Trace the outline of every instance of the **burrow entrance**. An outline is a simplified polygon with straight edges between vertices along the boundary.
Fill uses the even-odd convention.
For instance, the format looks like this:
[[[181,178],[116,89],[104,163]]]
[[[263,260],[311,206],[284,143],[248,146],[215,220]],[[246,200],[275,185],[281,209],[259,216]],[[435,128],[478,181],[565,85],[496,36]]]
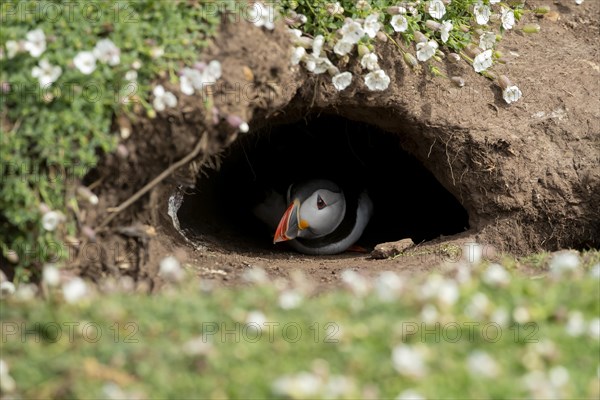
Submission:
[[[416,243],[431,240],[443,235],[453,235],[469,229],[468,214],[462,206],[417,159],[402,149],[398,135],[385,132],[374,126],[349,120],[337,115],[312,115],[294,123],[272,126],[239,139],[217,159],[218,168],[208,171],[198,179],[194,189],[184,191],[177,215],[182,232],[193,242],[232,251],[245,252],[286,250],[286,246],[272,245],[272,233],[253,215],[252,208],[263,199],[267,190],[276,190],[283,194],[291,183],[307,179],[322,178],[337,182],[348,193],[367,190],[374,204],[375,213],[358,244],[368,248],[382,242],[411,238]]]

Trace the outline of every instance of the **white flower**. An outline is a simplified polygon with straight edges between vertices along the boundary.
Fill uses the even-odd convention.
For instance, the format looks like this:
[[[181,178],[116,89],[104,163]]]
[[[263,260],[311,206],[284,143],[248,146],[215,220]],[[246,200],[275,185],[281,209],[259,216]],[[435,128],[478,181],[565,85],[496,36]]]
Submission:
[[[97,60],[103,63],[106,63],[111,66],[117,66],[120,62],[120,49],[109,39],[102,39],[98,41],[93,50],[93,53]]]
[[[576,337],[580,336],[584,333],[585,329],[585,323],[583,315],[580,311],[571,311],[568,316],[566,327],[566,331],[569,336]]]
[[[242,279],[248,283],[257,284],[265,284],[269,282],[268,276],[266,272],[263,268],[257,267],[252,267],[252,268],[245,270],[242,275]]]
[[[500,2],[502,0],[489,0],[490,4],[496,4]]]
[[[467,362],[470,373],[474,376],[481,376],[489,378],[493,378],[497,376],[499,371],[498,365],[494,359],[487,353],[479,350],[474,350],[468,357]]]
[[[596,318],[592,320],[591,320],[589,324],[588,333],[591,338],[596,339],[600,339],[600,318]]]
[[[15,286],[12,282],[8,281],[2,281],[4,282],[0,282],[0,298],[3,298],[2,299],[14,294],[16,290]]]
[[[408,390],[405,390],[396,397],[395,400],[425,400],[425,397],[424,397],[417,392],[411,389],[406,389]]]
[[[370,3],[369,5],[370,0],[357,0],[356,3],[356,9],[364,11],[370,9],[371,7]]]
[[[13,58],[22,50],[22,46],[19,42],[12,40],[10,40],[6,42],[7,55],[8,59],[12,59]]]
[[[351,83],[352,81],[352,75],[351,73],[346,71],[347,72],[340,73],[332,77],[332,82],[337,91],[341,91],[348,87]]]
[[[9,367],[7,363],[4,360],[0,359],[0,389],[3,394],[7,394],[15,391],[16,387],[16,382],[10,374]],[[7,398],[11,397],[9,394]]]
[[[273,30],[275,26],[274,23],[274,13],[275,11],[272,4],[265,5],[260,2],[255,2],[249,11],[248,15],[251,21],[255,26],[260,27],[265,27],[266,29]]]
[[[177,99],[173,93],[166,91],[162,85],[157,85],[153,90],[154,99],[153,102],[153,106],[156,111],[164,111],[166,107],[175,107],[177,104]]]
[[[559,365],[554,367],[550,370],[548,375],[550,379],[552,385],[558,388],[565,386],[569,381],[569,375],[568,371],[564,366]]]
[[[383,70],[380,69],[375,71],[370,72],[366,75],[364,79],[367,86],[371,91],[382,91],[388,88],[390,82],[390,78],[387,75]]]
[[[590,270],[590,274],[589,272],[590,277],[597,279],[600,279],[600,263],[597,263],[599,264],[595,264]]]
[[[344,9],[340,4],[339,2],[334,2],[336,3],[329,3],[326,8],[329,15],[332,15],[343,14],[344,10]]]
[[[377,278],[375,282],[375,288],[378,296],[380,300],[388,302],[392,301],[398,298],[403,287],[404,283],[403,279],[397,274],[393,272],[389,271],[385,271],[380,274]]]
[[[375,53],[366,53],[362,58],[360,62],[362,67],[367,69],[371,71],[379,69],[378,61],[377,56]]]
[[[342,40],[352,43],[357,43],[365,34],[365,32],[359,23],[354,21],[350,20],[344,24],[340,30],[340,32],[343,36]]]
[[[138,76],[138,75],[137,71],[133,70],[129,70],[125,75],[125,79],[128,81],[136,81]]]
[[[530,313],[529,313],[528,309],[522,306],[518,306],[513,312],[513,318],[516,322],[520,324],[524,324],[530,321],[531,319]]]
[[[393,28],[395,32],[404,32],[407,30],[408,26],[408,21],[404,15],[394,15],[391,19],[390,23]]]
[[[490,302],[486,295],[480,292],[477,292],[472,296],[471,301],[467,306],[465,310],[465,314],[472,318],[476,319],[480,319],[484,317],[488,310],[490,306]]]
[[[0,377],[3,377],[8,375],[9,374],[9,370],[8,366],[4,360],[0,359]]]
[[[222,68],[221,63],[217,60],[211,60],[203,72],[203,84],[214,84],[222,75]]]
[[[395,369],[402,375],[417,378],[423,377],[426,373],[426,366],[420,352],[412,346],[402,344],[394,348],[392,352],[392,362]]]
[[[262,312],[258,311],[252,311],[248,313],[246,320],[246,325],[248,325],[248,327],[258,331],[262,329],[263,325],[266,321],[266,317]]]
[[[504,286],[510,283],[510,275],[502,265],[494,263],[489,266],[483,274],[483,281],[487,284],[491,286]]]
[[[481,35],[479,43],[479,47],[484,50],[492,49],[494,47],[496,40],[496,34],[493,32],[485,32]]]
[[[75,303],[87,296],[88,292],[88,288],[86,283],[80,277],[75,277],[65,284],[64,284],[62,288],[63,292],[63,297],[67,303]]]
[[[445,279],[439,287],[437,295],[438,301],[443,304],[449,306],[455,304],[459,297],[459,290],[458,286],[456,282],[450,279]]]
[[[420,313],[420,319],[426,324],[433,324],[438,321],[439,315],[437,308],[434,305],[430,304],[426,304],[423,308]]]
[[[391,12],[392,15],[402,14],[406,14],[407,13],[407,9],[403,6],[394,6],[393,9],[394,11]]]
[[[578,269],[580,265],[580,261],[577,253],[569,251],[563,251],[555,254],[550,261],[549,266],[550,271],[554,276],[559,277],[565,273],[572,272]]]
[[[344,270],[342,273],[341,278],[344,284],[346,284],[355,295],[359,296],[363,296],[369,292],[369,286],[367,280],[362,276],[356,272],[351,270]]]
[[[201,89],[202,85],[203,75],[198,70],[186,67],[182,70],[180,80],[180,89],[184,94],[189,95],[193,95],[196,89]]]
[[[38,291],[38,289],[37,285],[33,284],[20,284],[17,289],[14,295],[18,299],[22,301],[29,301],[35,298],[36,295]]]
[[[323,383],[320,377],[307,372],[302,372],[295,375],[285,375],[278,378],[272,383],[272,390],[275,395],[287,398],[317,398],[319,393],[322,389]]]
[[[311,71],[315,74],[321,74],[328,71],[329,68],[333,66],[333,65],[329,59],[325,57],[317,57],[319,58],[314,58],[315,66],[313,70]]]
[[[312,52],[313,56],[317,58],[321,56],[322,49],[324,42],[324,38],[322,35],[318,35],[314,38],[312,46]]]
[[[42,279],[45,284],[49,286],[57,286],[60,282],[60,273],[58,269],[55,265],[51,264],[46,264],[43,269],[42,275]]]
[[[439,289],[443,282],[444,278],[438,274],[431,274],[424,283],[420,286],[420,297],[423,299],[429,299],[433,297],[438,293]]]
[[[490,319],[491,322],[494,322],[502,327],[503,327],[507,326],[509,322],[510,316],[507,310],[506,309],[501,307],[502,308],[498,308],[491,314]]]
[[[449,279],[445,279],[441,276],[437,274],[432,274],[420,288],[420,295],[422,299],[430,299],[436,297],[439,302],[443,305],[452,305],[459,299],[459,289],[456,281]]]
[[[421,42],[416,44],[417,54],[417,59],[423,62],[429,60],[436,52],[438,45],[436,41],[432,40],[428,42]]]
[[[334,375],[325,379],[327,379],[324,387],[321,392],[321,398],[328,399],[335,399],[350,398],[356,391],[356,386],[352,378],[338,375]]]
[[[575,0],[575,2],[577,5],[581,5],[584,1],[585,0]]]
[[[484,25],[488,23],[491,14],[491,10],[489,6],[485,5],[480,1],[479,3],[474,6],[474,13],[476,18],[477,24],[482,25]]]
[[[365,19],[365,21],[363,25],[363,29],[367,35],[371,38],[374,38],[381,27],[381,25],[378,21],[379,14],[375,13],[370,15]]]
[[[518,87],[514,85],[510,86],[503,90],[503,99],[509,104],[518,100],[522,97],[522,93]]]
[[[63,70],[58,66],[54,66],[49,63],[46,59],[42,59],[37,66],[33,67],[31,73],[34,78],[37,78],[41,87],[45,87],[55,82],[60,76]]]
[[[185,277],[185,273],[181,266],[180,262],[176,258],[172,256],[167,256],[160,261],[159,266],[159,276],[169,281],[176,282],[181,281]]]
[[[156,59],[160,58],[161,57],[164,55],[164,48],[160,47],[154,47],[150,50],[150,54],[151,58]]]
[[[428,14],[429,13],[433,18],[438,19],[440,19],[445,15],[446,11],[444,3],[440,0],[433,0],[429,2]]]
[[[280,307],[285,310],[297,308],[301,304],[302,300],[301,294],[296,291],[290,290],[286,290],[280,294],[278,301]]]
[[[474,60],[473,63],[474,70],[477,72],[481,72],[484,71],[490,67],[491,67],[492,63],[493,63],[492,58],[492,51],[493,50],[489,49],[477,55]]]
[[[189,356],[203,356],[207,355],[211,353],[213,349],[213,344],[207,340],[206,336],[198,336],[189,340],[183,344],[182,349],[183,353]]]
[[[333,49],[336,54],[340,56],[343,56],[351,52],[354,46],[354,43],[341,39],[335,45]]]
[[[302,36],[302,31],[298,29],[294,29],[288,28],[288,31],[293,38],[298,39]]]
[[[46,38],[44,32],[40,29],[34,29],[36,30],[29,31],[26,35],[26,41],[24,44],[24,49],[29,52],[31,56],[36,58],[40,56],[46,49]]]
[[[440,30],[442,42],[446,43],[447,42],[449,38],[449,33],[453,30],[453,26],[452,22],[448,21],[443,21]]]
[[[292,66],[293,65],[298,65],[305,55],[306,54],[306,50],[302,47],[295,47],[292,54],[291,59]]]
[[[76,55],[76,57],[72,60],[75,66],[82,74],[88,75],[92,73],[96,68],[96,59],[93,53],[88,51],[82,51]]]
[[[514,13],[511,9],[507,8],[503,8],[501,17],[502,25],[504,29],[508,30],[512,29],[515,23],[515,20]]]
[[[419,16],[419,12],[418,8],[414,6],[415,4],[416,3],[411,3],[414,5],[408,5],[407,10],[408,8],[408,13],[410,13],[415,18]]]
[[[63,217],[61,213],[56,211],[48,211],[42,216],[42,220],[41,222],[44,229],[48,231],[54,231],[57,227],[59,223],[63,221]]]

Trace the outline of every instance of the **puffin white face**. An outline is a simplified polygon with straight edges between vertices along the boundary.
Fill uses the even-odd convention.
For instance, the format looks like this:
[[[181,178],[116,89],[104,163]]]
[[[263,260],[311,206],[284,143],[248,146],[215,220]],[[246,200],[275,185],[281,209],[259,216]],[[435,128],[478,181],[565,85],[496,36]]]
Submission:
[[[345,213],[346,205],[343,193],[338,193],[323,189],[319,189],[312,194],[308,199],[301,203],[299,215],[300,219],[298,237],[305,238],[316,238],[324,236],[334,231],[343,220]]]
[[[303,193],[302,187],[298,192],[283,216],[276,231],[274,239],[274,243],[293,239],[297,237],[310,239],[317,238],[330,234],[337,228],[344,218],[346,210],[346,204],[344,195],[340,190],[339,192],[326,189],[318,189],[311,192],[313,193]]]

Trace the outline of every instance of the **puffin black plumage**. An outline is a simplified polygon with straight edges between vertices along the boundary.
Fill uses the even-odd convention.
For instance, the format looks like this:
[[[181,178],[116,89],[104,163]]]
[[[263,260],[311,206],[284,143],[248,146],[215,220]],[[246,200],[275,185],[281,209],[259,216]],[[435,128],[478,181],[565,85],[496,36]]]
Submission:
[[[318,179],[290,185],[285,196],[275,192],[271,192],[264,201],[254,208],[254,213],[257,217],[275,231],[274,243],[286,241],[293,248],[300,253],[315,255],[327,255],[340,253],[346,250],[360,238],[373,213],[373,204],[366,191],[345,195],[344,191],[336,184],[328,180]]]

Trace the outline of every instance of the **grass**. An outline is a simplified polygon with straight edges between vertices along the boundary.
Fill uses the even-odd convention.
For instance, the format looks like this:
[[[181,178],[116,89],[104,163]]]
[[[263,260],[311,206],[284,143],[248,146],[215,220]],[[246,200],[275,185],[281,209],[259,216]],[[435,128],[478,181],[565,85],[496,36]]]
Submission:
[[[553,394],[562,398],[596,398],[600,393],[599,361],[600,343],[590,327],[600,314],[600,288],[589,270],[598,260],[600,252],[589,252],[582,257],[584,265],[559,277],[548,275],[532,279],[513,270],[509,283],[485,283],[484,267],[473,268],[471,278],[461,282],[448,277],[443,286],[458,282],[459,296],[453,300],[443,298],[440,287],[427,295],[440,275],[419,276],[407,279],[401,287],[388,291],[376,284],[364,294],[356,287],[373,283],[349,276],[346,280],[356,289],[337,289],[311,297],[303,285],[284,288],[269,282],[246,287],[201,290],[199,280],[189,279],[185,284],[168,286],[155,295],[116,293],[97,296],[77,304],[66,304],[58,291],[46,291],[46,300],[20,301],[13,297],[2,303],[2,357],[16,383],[16,393],[25,398],[101,398],[138,395],[148,398],[199,398],[330,397],[337,386],[342,398],[366,397],[370,392],[389,399],[410,388],[426,398],[543,398]],[[417,367],[419,360],[409,360],[408,366],[395,368],[391,352],[399,345],[407,345],[426,365],[421,375]],[[280,304],[280,295],[292,291],[306,295],[300,306],[285,310]],[[574,325],[573,312],[580,312],[584,322],[579,336],[568,335]],[[253,321],[261,327],[260,335],[249,323]],[[478,350],[490,357],[477,359]],[[569,378],[558,383],[566,370]],[[434,316],[425,316],[434,306]],[[483,293],[489,302],[480,302]]]
[[[72,215],[86,204],[73,194],[84,175],[97,165],[101,155],[114,150],[119,140],[119,127],[111,126],[117,117],[136,118],[157,115],[149,103],[152,87],[167,80],[176,83],[179,70],[200,60],[200,56],[219,26],[220,15],[203,2],[192,4],[186,2],[156,1],[139,2],[116,0],[86,3],[45,1],[4,1],[0,6],[2,21],[0,81],[3,85],[0,94],[0,178],[3,188],[0,199],[0,253],[16,264],[16,281],[34,280],[44,262],[67,254],[63,244],[66,237],[78,235],[77,224]],[[120,50],[120,62],[113,66],[98,61],[94,72],[86,75],[74,66],[74,59],[81,51],[91,51],[100,39],[111,39]],[[28,32],[38,29],[45,33],[46,49],[36,58],[23,49],[9,59],[8,43],[24,42]],[[60,75],[48,88],[41,88],[31,73],[42,59],[62,69]],[[67,221],[54,231],[46,231],[41,227],[42,204],[67,216]],[[126,78],[133,72],[137,78]]]

